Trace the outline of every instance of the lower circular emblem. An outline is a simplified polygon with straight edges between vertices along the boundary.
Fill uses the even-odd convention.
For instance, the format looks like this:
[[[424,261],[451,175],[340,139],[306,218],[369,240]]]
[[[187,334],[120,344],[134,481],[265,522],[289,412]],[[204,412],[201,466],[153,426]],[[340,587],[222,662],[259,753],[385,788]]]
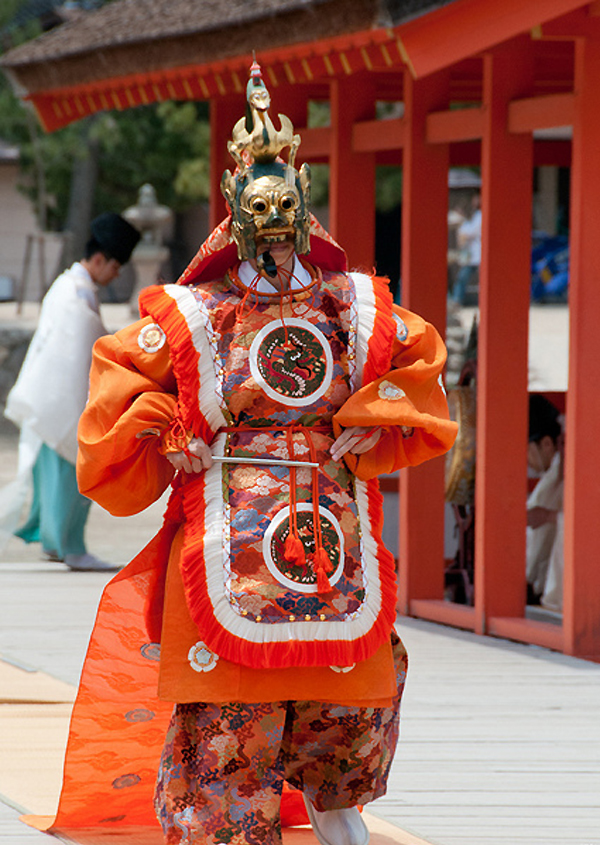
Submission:
[[[197,672],[208,672],[215,668],[219,657],[208,649],[204,642],[200,641],[191,647],[188,653],[188,660],[192,669]]]
[[[306,560],[303,564],[286,560],[284,553],[285,542],[289,533],[289,509],[285,508],[279,511],[271,522],[265,533],[263,540],[263,556],[268,569],[278,582],[287,588],[302,593],[318,593],[317,579],[311,563],[311,558],[315,550],[314,540],[315,532],[313,517],[313,505],[309,503],[301,503],[296,506],[298,534],[304,548]],[[332,586],[337,582],[343,573],[344,561],[344,540],[340,525],[334,515],[327,509],[319,507],[322,540],[323,546],[331,562],[333,570],[329,576],[329,581]]]
[[[273,321],[259,331],[252,342],[249,354],[251,375],[269,397],[289,406],[301,406],[310,404],[323,395],[331,384],[333,369],[333,359],[330,346],[324,334],[308,321],[295,318],[291,318],[284,321]]]

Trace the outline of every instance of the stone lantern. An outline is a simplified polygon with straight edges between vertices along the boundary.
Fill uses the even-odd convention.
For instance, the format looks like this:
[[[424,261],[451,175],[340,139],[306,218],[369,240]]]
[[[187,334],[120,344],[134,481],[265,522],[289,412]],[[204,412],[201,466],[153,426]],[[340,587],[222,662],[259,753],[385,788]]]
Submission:
[[[154,187],[147,182],[140,188],[138,196],[138,203],[126,209],[123,213],[123,217],[140,231],[142,236],[132,255],[131,260],[135,269],[136,281],[130,302],[132,314],[137,314],[138,295],[143,288],[156,282],[162,265],[169,258],[169,249],[162,243],[165,230],[173,218],[173,213],[168,207],[158,204]]]

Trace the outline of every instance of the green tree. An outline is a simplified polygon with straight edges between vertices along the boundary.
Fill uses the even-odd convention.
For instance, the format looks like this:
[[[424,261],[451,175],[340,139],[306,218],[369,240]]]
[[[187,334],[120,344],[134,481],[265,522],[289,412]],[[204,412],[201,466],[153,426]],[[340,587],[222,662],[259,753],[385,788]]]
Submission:
[[[0,77],[0,123],[2,139],[18,146],[21,153],[21,188],[35,205],[41,229],[64,230],[71,232],[69,253],[63,257],[64,265],[81,254],[92,216],[107,210],[122,210],[136,201],[138,190],[145,181],[153,184],[160,202],[179,212],[208,197],[208,177],[209,129],[207,104],[166,102],[119,112],[100,113],[50,134],[43,133],[32,113],[14,95],[6,77]],[[11,24],[28,3],[23,0],[2,0],[0,27],[2,49],[14,46],[38,34],[40,30],[35,21],[17,27]]]

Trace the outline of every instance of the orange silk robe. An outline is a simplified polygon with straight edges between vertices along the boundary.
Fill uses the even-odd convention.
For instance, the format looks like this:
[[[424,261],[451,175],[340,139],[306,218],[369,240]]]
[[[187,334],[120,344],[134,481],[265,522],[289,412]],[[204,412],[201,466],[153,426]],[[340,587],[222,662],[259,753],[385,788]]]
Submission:
[[[349,348],[339,350],[330,370],[338,374],[304,401],[288,397],[282,408],[276,399],[280,384],[260,385],[261,373],[247,359],[252,340],[282,319],[286,331],[313,332],[319,337],[338,321],[338,336],[329,338],[331,347],[339,347],[350,317],[330,304],[348,283],[346,274],[323,273],[308,291],[302,291],[289,302],[258,302],[246,307],[243,342],[221,330],[212,348],[194,341],[190,333],[191,317],[181,318],[199,308],[209,332],[222,328],[244,296],[232,280],[187,290],[177,286],[149,289],[141,301],[152,316],[98,342],[94,356],[89,403],[80,423],[79,481],[82,492],[118,516],[139,512],[162,495],[174,474],[164,452],[179,449],[192,434],[213,442],[221,429],[240,423],[267,427],[266,413],[304,425],[309,413],[332,425],[336,434],[348,426],[384,427],[378,445],[360,457],[344,457],[356,485],[364,484],[363,528],[378,548],[366,580],[379,591],[377,607],[368,611],[378,618],[348,658],[343,639],[331,661],[318,643],[307,657],[280,657],[288,641],[250,643],[245,660],[234,657],[247,647],[242,635],[225,630],[222,620],[207,621],[211,586],[196,598],[196,570],[188,571],[181,551],[195,542],[201,555],[207,522],[189,539],[181,527],[171,534],[164,600],[160,588],[155,594],[154,614],[163,610],[159,696],[167,701],[256,701],[307,698],[368,706],[386,706],[395,693],[389,635],[395,616],[395,583],[389,557],[380,544],[381,504],[374,477],[446,452],[453,442],[456,427],[449,421],[441,377],[446,351],[435,329],[415,315],[394,306],[382,282],[356,273],[344,304],[348,311],[361,298],[355,342],[360,371],[352,383]],[[327,623],[322,602],[319,615],[289,615],[299,629],[305,617],[319,634]],[[325,464],[333,433],[318,444],[320,464]],[[184,510],[174,521],[189,522],[192,507],[183,496]],[[255,659],[271,646],[274,656],[266,666]],[[213,391],[221,395],[221,410],[214,401]],[[216,489],[223,484],[220,467]],[[226,388],[232,371],[233,388]],[[353,543],[346,533],[346,550]],[[271,357],[279,350],[271,343]],[[337,407],[328,397],[338,396]],[[187,383],[193,369],[195,381]],[[242,478],[249,471],[235,471]],[[279,448],[280,440],[267,447]]]

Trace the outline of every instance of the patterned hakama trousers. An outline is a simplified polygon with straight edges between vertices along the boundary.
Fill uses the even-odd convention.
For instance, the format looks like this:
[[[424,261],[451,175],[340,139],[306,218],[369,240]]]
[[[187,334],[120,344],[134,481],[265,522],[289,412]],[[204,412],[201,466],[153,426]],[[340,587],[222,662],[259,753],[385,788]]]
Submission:
[[[222,845],[281,845],[279,809],[284,780],[304,793],[318,810],[341,809],[367,803],[384,794],[398,738],[400,701],[406,673],[407,659],[403,645],[395,636],[393,647],[399,694],[390,708],[363,708],[307,701],[255,702],[176,704],[160,762],[155,800],[156,811],[168,845]]]

